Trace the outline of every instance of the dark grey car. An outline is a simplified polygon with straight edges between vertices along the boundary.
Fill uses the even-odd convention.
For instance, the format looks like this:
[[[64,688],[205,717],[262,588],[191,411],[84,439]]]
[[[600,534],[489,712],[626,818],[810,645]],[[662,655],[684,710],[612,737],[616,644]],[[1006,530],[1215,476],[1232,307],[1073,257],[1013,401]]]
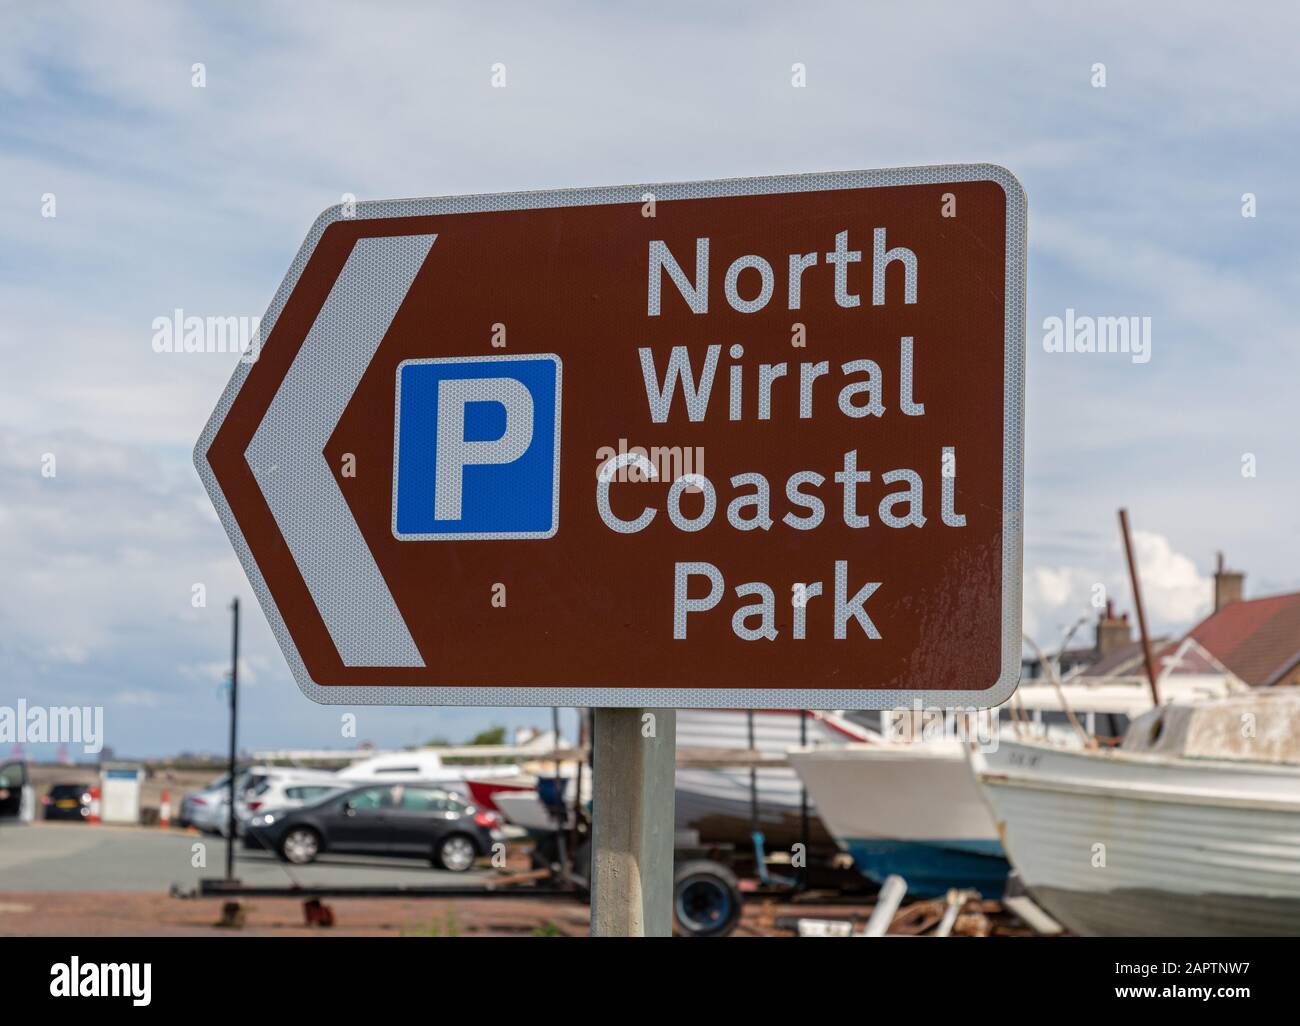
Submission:
[[[458,794],[436,785],[401,783],[363,785],[303,807],[262,811],[247,820],[248,846],[265,849],[294,864],[311,863],[323,852],[426,858],[438,867],[458,873],[471,869],[476,859],[489,853],[494,842],[500,839],[498,815],[477,809]]]

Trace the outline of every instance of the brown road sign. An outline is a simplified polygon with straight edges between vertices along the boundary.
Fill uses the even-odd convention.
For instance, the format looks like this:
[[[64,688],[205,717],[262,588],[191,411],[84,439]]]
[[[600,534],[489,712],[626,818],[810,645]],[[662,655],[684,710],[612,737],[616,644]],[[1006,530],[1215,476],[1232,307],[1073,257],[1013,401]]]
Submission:
[[[679,184],[365,203],[329,209],[315,223],[265,317],[258,351],[241,361],[196,448],[195,462],[300,685],[317,702],[871,708],[913,702],[985,706],[1007,698],[1019,678],[1026,199],[1013,175],[993,165],[962,165]]]

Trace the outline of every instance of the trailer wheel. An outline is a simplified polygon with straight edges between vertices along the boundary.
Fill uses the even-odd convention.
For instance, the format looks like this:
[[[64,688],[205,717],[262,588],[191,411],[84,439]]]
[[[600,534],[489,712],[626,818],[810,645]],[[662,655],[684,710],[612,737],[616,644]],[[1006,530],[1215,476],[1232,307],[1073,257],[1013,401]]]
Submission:
[[[695,860],[682,863],[676,868],[674,879],[674,911],[676,922],[683,933],[689,936],[716,937],[726,936],[734,930],[741,916],[742,897],[736,877],[729,869],[719,863],[707,860]]]

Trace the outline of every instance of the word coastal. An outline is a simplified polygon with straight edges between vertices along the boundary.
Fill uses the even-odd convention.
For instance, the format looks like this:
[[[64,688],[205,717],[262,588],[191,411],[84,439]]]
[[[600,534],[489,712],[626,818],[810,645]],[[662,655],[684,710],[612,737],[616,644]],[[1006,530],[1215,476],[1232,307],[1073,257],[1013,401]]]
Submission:
[[[673,480],[661,501],[648,505],[634,483],[660,480],[659,470],[643,450],[622,448],[599,465],[594,496],[601,521],[613,533],[636,535],[663,518],[675,531],[693,533],[723,522],[736,532],[814,531],[831,516],[850,529],[958,529],[966,527],[966,518],[956,507],[958,455],[956,445],[941,445],[926,467],[865,466],[869,458],[856,448],[845,449],[810,466],[791,468],[783,482],[739,465],[723,484],[702,473],[682,473]],[[928,410],[916,388],[918,355],[923,349],[914,336],[901,336],[889,344],[898,348],[898,382],[887,382],[878,362],[861,357],[833,365],[827,360],[746,364],[743,344],[690,347],[676,344],[664,352],[645,345],[637,350],[649,422],[661,425],[684,415],[688,423],[788,420],[923,418]],[[775,640],[779,635],[776,594],[790,594],[792,638],[807,638],[807,604],[819,599],[833,603],[833,639],[846,640],[851,628],[876,641],[882,637],[868,610],[868,601],[890,590],[884,581],[854,579],[847,557],[826,568],[832,580],[785,582],[779,589],[758,580],[734,585],[735,598],[747,601],[734,609],[730,629],[741,640]],[[863,259],[862,251],[848,249],[848,232],[835,233],[834,249],[826,253],[836,307],[883,306],[891,296],[915,304],[919,271],[916,255],[904,247],[888,248],[883,227],[874,230],[869,296],[857,294],[846,270]],[[675,295],[698,316],[709,312],[709,238],[696,239],[692,275],[664,242],[650,241],[646,316],[658,317]],[[692,617],[714,614],[727,592],[724,571],[708,561],[678,561],[673,568],[673,638],[688,639]],[[726,303],[739,313],[754,313],[768,304],[775,291],[773,264],[759,256],[744,256],[731,263],[722,282]],[[819,253],[789,254],[786,306],[797,311],[809,290],[803,273],[818,264]],[[924,472],[930,475],[932,498],[927,506]],[[899,268],[887,282],[886,269],[895,263]],[[895,281],[902,286],[891,293],[886,284]]]

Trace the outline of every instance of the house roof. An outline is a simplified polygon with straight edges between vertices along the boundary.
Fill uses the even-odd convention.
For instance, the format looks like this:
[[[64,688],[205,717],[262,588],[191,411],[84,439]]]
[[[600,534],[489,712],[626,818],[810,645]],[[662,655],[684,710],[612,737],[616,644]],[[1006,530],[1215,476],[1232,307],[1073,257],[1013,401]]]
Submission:
[[[1134,640],[1116,648],[1084,669],[1080,675],[1084,677],[1105,677],[1138,674],[1146,672],[1141,640]],[[1163,637],[1151,638],[1152,653],[1159,653],[1167,639]]]
[[[1272,685],[1300,660],[1300,591],[1276,596],[1231,602],[1196,625],[1187,633],[1244,682],[1253,685]]]

